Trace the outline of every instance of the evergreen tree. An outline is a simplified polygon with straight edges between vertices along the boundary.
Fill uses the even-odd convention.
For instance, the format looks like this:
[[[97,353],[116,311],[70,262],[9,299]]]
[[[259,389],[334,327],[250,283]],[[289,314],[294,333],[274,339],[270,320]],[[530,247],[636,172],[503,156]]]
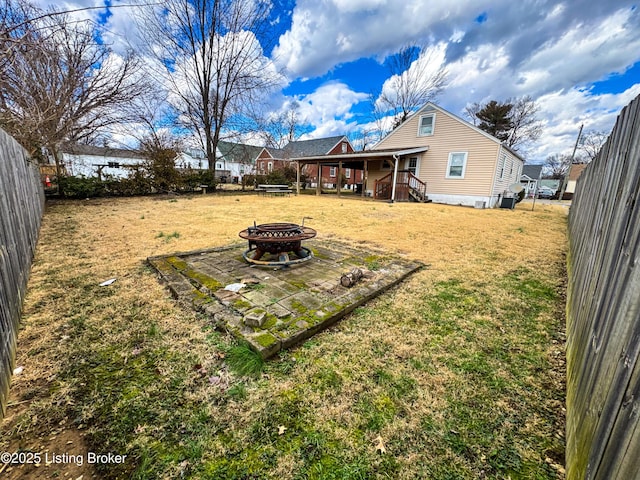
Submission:
[[[513,127],[513,123],[511,119],[511,111],[514,105],[508,102],[502,103],[492,100],[476,113],[476,115],[480,121],[478,127],[495,137],[501,141],[507,140]]]

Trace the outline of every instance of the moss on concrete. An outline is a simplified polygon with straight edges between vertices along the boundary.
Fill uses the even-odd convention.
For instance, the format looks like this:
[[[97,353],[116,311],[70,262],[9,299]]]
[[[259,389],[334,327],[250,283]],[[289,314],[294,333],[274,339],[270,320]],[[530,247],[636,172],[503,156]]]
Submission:
[[[256,343],[265,348],[272,346],[278,341],[276,337],[271,334],[271,333],[266,332],[262,334],[255,337],[254,338],[256,342]]]
[[[240,299],[233,302],[233,307],[239,310],[244,310],[248,309],[252,307],[252,304],[245,300]]]
[[[220,282],[209,276],[192,268],[183,260],[176,256],[166,257],[166,262],[190,280],[194,281],[210,290],[212,292],[217,290],[223,286]]]

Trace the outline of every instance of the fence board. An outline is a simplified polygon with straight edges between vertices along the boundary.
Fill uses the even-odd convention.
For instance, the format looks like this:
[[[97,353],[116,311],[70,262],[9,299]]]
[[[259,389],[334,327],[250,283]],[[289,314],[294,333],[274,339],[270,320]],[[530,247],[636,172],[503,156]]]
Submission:
[[[570,214],[569,227],[570,244],[567,319],[567,479],[591,479],[638,478],[638,472],[629,477],[632,465],[640,456],[640,443],[634,434],[638,430],[639,392],[640,323],[638,319],[640,304],[640,272],[637,268],[640,252],[640,96],[621,112],[613,131],[599,155],[588,167],[579,180]]]
[[[23,298],[36,245],[44,206],[44,194],[37,165],[30,162],[26,152],[16,141],[0,129],[0,334],[0,413],[5,416],[8,392],[15,356],[16,341]]]

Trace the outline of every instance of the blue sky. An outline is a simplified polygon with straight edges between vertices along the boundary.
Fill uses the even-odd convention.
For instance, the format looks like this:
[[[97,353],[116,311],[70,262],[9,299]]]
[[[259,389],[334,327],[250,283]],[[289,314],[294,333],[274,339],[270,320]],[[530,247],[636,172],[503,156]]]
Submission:
[[[409,43],[424,45],[449,72],[448,84],[435,103],[463,118],[466,104],[530,95],[538,103],[545,130],[540,140],[527,151],[527,161],[538,164],[551,154],[571,152],[580,124],[587,130],[611,130],[618,112],[640,93],[640,10],[634,1],[552,0],[430,0],[272,0],[272,24],[276,47],[266,49],[265,54],[286,76],[286,83],[272,97],[273,108],[277,109],[295,99],[307,125],[307,138],[351,133],[365,127],[368,122],[369,95],[386,87],[390,75],[384,60]],[[105,0],[70,0],[55,5],[59,8],[105,5],[105,10],[86,13],[107,26],[107,38],[116,46],[130,35],[135,26],[126,8],[113,9],[107,14]],[[128,1],[109,0],[114,6]],[[47,6],[47,0],[39,0],[41,6]]]

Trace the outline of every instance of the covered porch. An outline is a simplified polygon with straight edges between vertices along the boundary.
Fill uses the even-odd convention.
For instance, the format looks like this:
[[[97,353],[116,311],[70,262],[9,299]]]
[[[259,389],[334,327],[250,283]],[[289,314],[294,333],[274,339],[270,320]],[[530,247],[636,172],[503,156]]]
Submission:
[[[370,151],[309,157],[290,158],[295,163],[297,175],[296,194],[300,193],[300,182],[303,168],[307,165],[314,165],[318,174],[318,180],[316,186],[316,195],[322,195],[322,167],[332,167],[337,168],[337,195],[341,196],[343,188],[340,180],[345,169],[357,170],[362,171],[362,186],[359,193],[360,197],[371,196],[377,200],[400,201],[417,201],[424,202],[428,201],[426,193],[426,184],[422,181],[412,172],[401,168],[402,162],[409,156],[423,153],[427,151],[429,147],[418,147],[420,148]],[[385,163],[390,166],[389,173],[379,178],[370,179],[371,165],[378,166]],[[379,177],[380,169],[376,168],[373,172]]]

